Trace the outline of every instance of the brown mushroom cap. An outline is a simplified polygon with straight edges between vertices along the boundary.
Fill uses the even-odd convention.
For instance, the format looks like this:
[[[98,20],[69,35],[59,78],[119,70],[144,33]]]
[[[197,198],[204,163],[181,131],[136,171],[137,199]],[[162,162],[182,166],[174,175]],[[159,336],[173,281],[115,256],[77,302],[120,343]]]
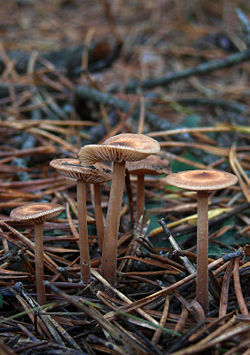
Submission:
[[[155,155],[149,155],[149,156],[142,160],[135,162],[128,162],[126,166],[130,174],[137,175],[147,175],[145,174],[154,175],[158,175],[167,174],[171,173],[171,171],[168,167],[169,163],[167,160]]]
[[[235,184],[238,180],[236,176],[230,173],[225,172],[217,170],[190,170],[171,174],[166,177],[166,183],[180,188],[188,190],[201,191],[209,191],[222,189]]]
[[[106,140],[102,144],[88,145],[82,147],[79,153],[79,159],[83,165],[90,165],[95,163],[99,161],[114,161],[120,163],[124,161],[136,161],[141,160],[147,157],[148,155],[156,153],[160,151],[160,146],[158,142],[150,137],[140,134],[135,134],[127,133],[125,134],[120,134],[112,137]]]
[[[31,203],[25,204],[12,210],[10,214],[10,217],[17,220],[22,221],[30,222],[36,224],[42,223],[45,221],[53,218],[60,214],[64,209],[64,207],[58,204],[52,203],[45,203],[39,202],[37,203]]]
[[[93,166],[89,167],[85,167],[81,165],[78,159],[64,158],[66,159],[55,159],[50,162],[50,166],[54,168],[61,174],[71,179],[78,180],[82,180],[87,183],[101,183],[109,181],[113,178],[110,170],[106,169],[97,168]]]

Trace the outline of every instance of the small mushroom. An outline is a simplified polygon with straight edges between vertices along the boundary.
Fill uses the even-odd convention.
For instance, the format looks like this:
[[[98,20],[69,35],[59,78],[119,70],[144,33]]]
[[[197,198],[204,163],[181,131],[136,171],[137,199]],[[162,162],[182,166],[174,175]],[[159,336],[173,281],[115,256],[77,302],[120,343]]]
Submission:
[[[100,192],[100,183],[106,182],[111,180],[111,173],[106,169],[98,169],[93,166],[83,167],[77,159],[66,158],[64,159],[56,159],[51,161],[50,165],[63,175],[69,178],[77,181],[77,203],[78,209],[79,231],[80,266],[81,272],[81,279],[83,283],[90,283],[90,272],[89,251],[88,238],[87,221],[86,198],[86,183],[94,184],[96,186],[95,191],[95,208],[97,229],[100,249],[102,248],[103,238],[102,230],[103,220],[102,212],[100,211],[101,207],[100,202]]]
[[[137,223],[144,211],[145,205],[144,179],[145,175],[150,175],[154,176],[159,175],[168,174],[172,171],[168,168],[169,163],[168,161],[158,156],[154,155],[149,155],[148,157],[142,160],[135,162],[128,162],[126,167],[130,174],[138,176],[137,177]]]
[[[44,282],[44,272],[43,249],[43,225],[45,221],[53,218],[59,215],[64,209],[64,207],[58,204],[52,203],[41,203],[29,203],[22,206],[16,208],[11,211],[10,217],[19,221],[21,221],[34,224],[35,238],[35,264],[36,280],[37,302],[41,305],[46,303],[46,298]]]
[[[196,291],[196,296],[197,300],[202,306],[206,314],[208,307],[208,195],[209,191],[219,190],[235,184],[238,180],[236,176],[226,172],[215,170],[192,170],[190,171],[185,171],[168,175],[166,178],[166,183],[183,189],[197,191],[197,213],[198,217],[197,224],[197,268]]]
[[[120,212],[124,187],[125,171],[125,167],[126,161],[136,161],[146,158],[148,155],[156,153],[160,151],[160,145],[156,140],[141,134],[120,134],[107,139],[103,144],[95,145],[87,145],[81,148],[79,155],[79,159],[83,165],[90,165],[100,161],[113,161],[113,176],[108,207],[104,236],[103,252],[102,257],[101,272],[102,276],[114,286],[116,282],[116,268],[117,242],[120,218]]]

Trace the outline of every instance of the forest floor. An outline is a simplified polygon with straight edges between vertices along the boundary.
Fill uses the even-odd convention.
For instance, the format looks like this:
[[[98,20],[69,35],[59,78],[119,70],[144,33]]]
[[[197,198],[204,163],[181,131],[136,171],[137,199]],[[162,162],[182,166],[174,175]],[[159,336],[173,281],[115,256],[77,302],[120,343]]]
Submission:
[[[249,354],[249,272],[250,266],[249,225],[250,179],[249,77],[250,41],[249,4],[243,0],[213,2],[209,1],[97,0],[90,1],[70,0],[9,0],[0,5],[0,246],[0,354],[7,354],[153,354]],[[209,273],[209,308],[207,313],[197,300],[195,287],[197,227],[197,202],[195,193],[170,186],[165,181],[166,175],[145,176],[145,213],[136,223],[136,177],[127,172],[121,212],[117,258],[117,282],[114,288],[100,275],[101,255],[97,237],[93,187],[87,184],[87,214],[91,272],[90,284],[82,284],[80,275],[78,218],[76,182],[61,175],[49,165],[51,160],[61,158],[77,158],[80,148],[87,144],[98,144],[119,133],[142,133],[159,141],[167,173],[201,169],[214,169],[236,174],[238,184],[209,194],[209,246],[208,253]],[[34,226],[10,217],[10,210],[30,202],[56,203],[66,207],[58,217],[44,223],[44,270],[46,282],[46,304],[37,304],[34,232]],[[101,205],[105,217],[107,211],[111,182],[101,185]]]

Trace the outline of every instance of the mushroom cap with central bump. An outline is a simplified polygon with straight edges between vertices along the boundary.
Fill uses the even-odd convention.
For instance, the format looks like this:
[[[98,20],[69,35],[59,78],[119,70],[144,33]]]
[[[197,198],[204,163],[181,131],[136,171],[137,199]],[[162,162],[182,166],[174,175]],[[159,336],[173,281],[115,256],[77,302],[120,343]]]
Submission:
[[[190,170],[171,174],[171,175],[167,176],[165,180],[167,184],[169,184],[183,189],[197,191],[210,191],[222,189],[230,186],[235,184],[238,180],[236,176],[230,173],[225,172],[217,170]]]
[[[10,217],[17,220],[22,221],[24,221],[36,224],[42,223],[59,215],[64,209],[64,207],[58,204],[52,203],[46,203],[38,202],[36,203],[31,203],[25,204],[12,210],[10,214]]]
[[[101,183],[111,181],[112,177],[111,171],[107,169],[97,168],[94,166],[90,166],[86,167],[81,165],[78,159],[65,158],[63,159],[55,159],[50,162],[50,166],[54,168],[61,174],[68,178],[76,180],[81,180],[87,183]]]
[[[95,163],[99,161],[112,161],[120,163],[126,161],[136,161],[141,160],[147,157],[148,155],[156,153],[160,151],[160,146],[158,142],[152,138],[142,134],[124,133],[126,134],[120,134],[107,139],[102,144],[88,145],[82,147],[79,153],[79,158],[80,162],[84,165],[90,165]]]

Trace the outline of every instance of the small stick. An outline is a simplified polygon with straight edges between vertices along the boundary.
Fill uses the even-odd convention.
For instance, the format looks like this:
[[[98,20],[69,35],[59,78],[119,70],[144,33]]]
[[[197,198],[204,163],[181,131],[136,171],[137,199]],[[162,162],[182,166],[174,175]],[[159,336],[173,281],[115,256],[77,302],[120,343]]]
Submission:
[[[239,273],[239,258],[237,257],[234,262],[234,268],[233,273],[234,285],[236,296],[239,306],[240,310],[243,315],[249,315],[247,307],[243,296],[240,282]]]
[[[138,133],[141,134],[143,133],[145,118],[145,101],[143,96],[141,94],[140,96],[140,114],[139,118]]]
[[[148,79],[141,81],[130,83],[124,89],[131,92],[135,90],[139,87],[146,89],[153,88],[159,86],[164,86],[168,85],[173,82],[176,82],[183,79],[196,75],[202,75],[217,70],[228,67],[233,66],[245,61],[249,60],[250,56],[250,49],[246,49],[245,51],[235,53],[225,58],[216,60],[212,60],[201,64],[195,67],[185,69],[181,71],[174,73],[168,73],[161,77],[153,79]]]
[[[189,314],[189,312],[184,306],[183,304],[182,306],[182,311],[180,315],[177,323],[174,330],[179,333],[182,333],[187,319]]]
[[[231,276],[233,269],[233,260],[231,260],[228,265],[225,273],[223,279],[223,281],[221,289],[220,306],[219,309],[219,318],[221,318],[226,315],[228,300],[229,283],[230,283]]]
[[[91,270],[91,274],[97,279],[101,282],[103,283],[106,288],[111,290],[114,293],[121,299],[128,304],[132,304],[132,301],[121,292],[114,287],[104,278],[96,271],[92,269]],[[138,307],[137,312],[147,320],[158,326],[159,326],[159,323],[153,318],[144,311]],[[116,313],[112,311],[112,312],[107,313],[104,317],[107,319],[109,319],[112,313],[112,316]]]
[[[166,296],[165,302],[161,318],[159,324],[160,327],[164,327],[167,319],[169,308],[169,296]],[[162,331],[159,327],[155,332],[152,338],[152,343],[155,345],[157,345],[158,342],[162,333]]]
[[[159,222],[161,225],[169,241],[174,249],[175,250],[181,253],[179,257],[182,261],[186,268],[190,274],[194,273],[196,270],[195,268],[186,256],[181,256],[182,254],[182,250],[172,235],[165,221],[164,222],[164,218],[162,218]]]

